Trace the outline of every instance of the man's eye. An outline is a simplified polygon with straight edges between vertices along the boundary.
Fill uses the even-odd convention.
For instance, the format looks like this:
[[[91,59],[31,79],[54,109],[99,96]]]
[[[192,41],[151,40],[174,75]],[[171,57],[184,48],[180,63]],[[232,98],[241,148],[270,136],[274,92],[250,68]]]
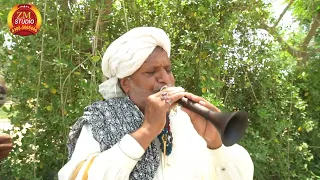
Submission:
[[[169,73],[173,72],[172,71],[171,67],[170,69],[165,70]]]
[[[145,73],[152,75],[156,72],[154,71],[150,71]]]

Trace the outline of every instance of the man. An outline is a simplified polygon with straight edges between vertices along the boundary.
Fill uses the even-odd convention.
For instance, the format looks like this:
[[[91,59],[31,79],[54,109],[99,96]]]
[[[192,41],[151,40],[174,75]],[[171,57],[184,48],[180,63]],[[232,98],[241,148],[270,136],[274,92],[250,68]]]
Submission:
[[[237,144],[227,148],[222,144],[220,136],[214,126],[199,115],[177,105],[176,101],[184,96],[216,112],[221,112],[216,107],[201,97],[188,93],[181,87],[175,87],[175,80],[171,71],[170,52],[170,40],[163,30],[151,27],[141,27],[132,29],[113,42],[107,49],[102,61],[102,71],[108,79],[99,86],[99,91],[105,99],[104,101],[96,102],[86,108],[83,116],[79,118],[71,130],[68,144],[69,152],[69,161],[59,172],[59,179],[88,179],[92,180],[109,179],[115,180],[130,179],[156,180],[187,179],[220,179],[249,180],[253,179],[253,163],[247,151]]]
[[[0,161],[7,157],[12,149],[13,148],[11,136],[7,134],[1,134],[0,132]],[[4,80],[0,78],[0,108],[4,105],[6,96],[6,88]]]
[[[7,91],[5,84],[5,82],[0,76],[0,109],[5,103]]]
[[[12,142],[11,136],[7,134],[0,134],[0,161],[7,157],[8,157],[9,154],[13,147]]]

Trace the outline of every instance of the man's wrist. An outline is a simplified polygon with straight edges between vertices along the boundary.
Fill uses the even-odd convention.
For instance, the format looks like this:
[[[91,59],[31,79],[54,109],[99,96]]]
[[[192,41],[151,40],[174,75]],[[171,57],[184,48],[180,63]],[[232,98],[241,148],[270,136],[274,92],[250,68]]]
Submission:
[[[214,150],[220,148],[222,145],[222,141],[220,140],[217,140],[213,141],[207,141],[207,148],[212,149],[210,150]]]
[[[141,127],[136,131],[131,134],[132,137],[142,146],[145,151],[147,148],[157,135],[151,130],[143,126]]]

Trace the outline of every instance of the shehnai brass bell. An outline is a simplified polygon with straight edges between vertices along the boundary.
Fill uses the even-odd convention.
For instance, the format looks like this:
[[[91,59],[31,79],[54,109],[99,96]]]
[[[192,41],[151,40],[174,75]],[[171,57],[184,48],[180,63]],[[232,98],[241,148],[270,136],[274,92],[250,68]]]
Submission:
[[[203,106],[198,103],[196,103],[191,100],[184,97],[184,98],[181,99],[177,101],[180,105],[200,115],[212,123],[216,128],[219,132],[222,140],[222,143],[226,146],[231,146],[238,142],[241,139],[245,132],[248,126],[248,117],[247,113],[242,111],[230,112],[226,112],[218,113],[211,110]]]

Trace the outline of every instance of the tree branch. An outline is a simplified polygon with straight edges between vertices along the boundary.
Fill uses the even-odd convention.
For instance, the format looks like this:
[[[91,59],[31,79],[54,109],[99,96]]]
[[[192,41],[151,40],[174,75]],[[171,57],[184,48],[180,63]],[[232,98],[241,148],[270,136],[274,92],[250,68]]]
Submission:
[[[273,26],[274,29],[279,23],[287,11],[293,3],[295,1],[291,0],[289,3],[280,15],[279,17]]]
[[[272,27],[267,25],[268,24],[262,23],[260,26],[260,28],[265,30],[277,40],[280,44],[283,50],[287,51],[289,53],[293,56],[297,58],[299,58],[298,64],[302,65],[306,64],[310,56],[312,56],[320,52],[320,48],[309,51],[308,52],[308,47],[310,42],[315,35],[317,31],[317,30],[320,26],[320,11],[315,14],[313,18],[313,20],[308,33],[301,44],[298,48],[298,49],[288,44],[280,35],[277,31],[276,28],[280,21],[283,17],[286,12],[293,3],[293,0],[291,0],[289,4],[287,6],[283,11],[276,22]]]
[[[320,48],[316,49],[315,49],[308,54],[311,56],[312,56],[318,53],[320,53]]]
[[[293,47],[288,44],[278,33],[275,29],[276,28],[271,27],[264,23],[262,23],[260,27],[260,28],[265,30],[275,38],[280,44],[283,50],[284,50],[291,54],[292,56],[300,58],[300,57],[304,57],[306,54],[306,52],[300,51]]]
[[[313,49],[315,50],[309,51],[310,52],[306,53],[306,56],[302,58],[301,63],[303,65],[305,65],[306,64],[308,59],[309,59],[309,57],[318,54],[316,53],[320,53],[320,48],[316,49]]]
[[[105,0],[105,5],[106,5],[101,15],[105,17],[109,16],[112,10],[112,8],[113,0]],[[100,27],[98,27],[100,31],[106,31],[107,27],[107,22],[109,21],[105,21],[101,22],[101,20],[98,25]],[[99,38],[97,40],[98,50],[102,50],[101,49],[103,45],[103,40]],[[102,77],[101,79],[103,83],[107,78],[103,75],[103,74],[102,72]]]
[[[311,25],[310,30],[304,40],[301,46],[302,51],[306,51],[307,48],[312,38],[316,33],[316,32],[320,25],[320,11],[314,16],[313,21]]]

